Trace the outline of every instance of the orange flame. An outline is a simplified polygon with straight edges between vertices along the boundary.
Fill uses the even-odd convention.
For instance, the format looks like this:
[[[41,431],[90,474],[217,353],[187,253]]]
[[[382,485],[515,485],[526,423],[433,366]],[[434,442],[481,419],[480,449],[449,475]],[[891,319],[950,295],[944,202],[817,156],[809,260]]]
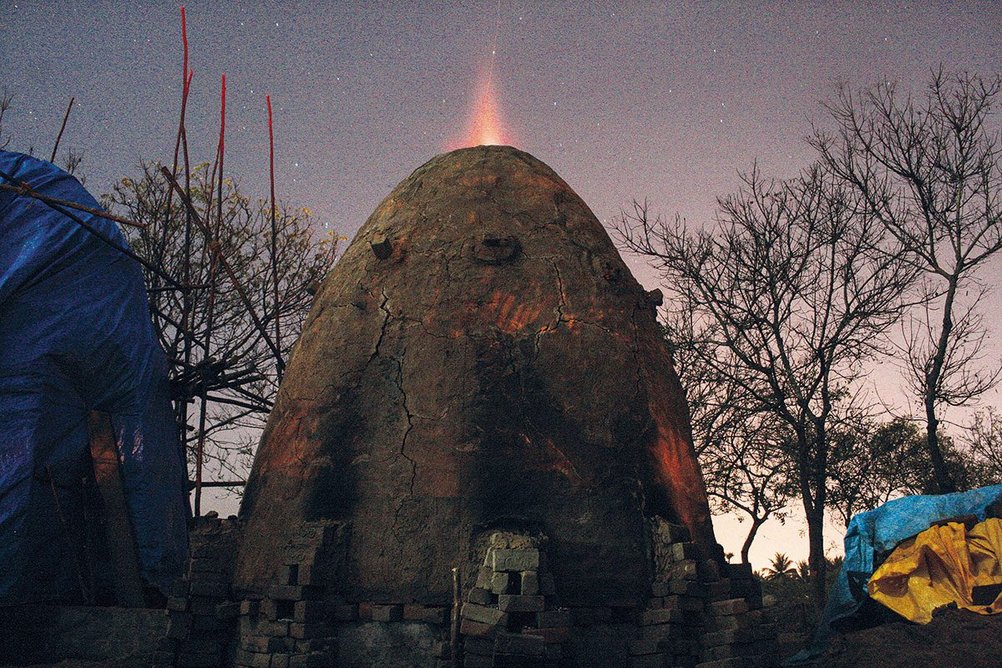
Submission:
[[[500,116],[492,74],[490,69],[485,69],[480,78],[474,103],[463,138],[448,147],[450,149],[483,145],[499,145],[512,143],[512,138],[502,122]]]
[[[503,137],[503,132],[500,122],[497,104],[492,82],[487,81],[480,91],[469,131],[467,135],[471,145],[497,145],[505,143]]]

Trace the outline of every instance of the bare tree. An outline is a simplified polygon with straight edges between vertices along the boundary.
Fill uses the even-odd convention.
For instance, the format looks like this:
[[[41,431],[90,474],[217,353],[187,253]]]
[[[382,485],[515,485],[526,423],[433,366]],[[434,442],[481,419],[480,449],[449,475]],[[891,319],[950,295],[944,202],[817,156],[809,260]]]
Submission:
[[[161,275],[146,272],[153,323],[171,364],[171,380],[181,428],[185,434],[191,463],[199,436],[186,405],[196,398],[206,397],[205,458],[214,474],[241,479],[248,468],[259,433],[270,410],[278,384],[278,361],[263,330],[279,320],[284,333],[280,353],[286,359],[305,319],[315,289],[335,261],[337,238],[318,229],[308,211],[279,205],[275,215],[279,290],[275,292],[271,252],[271,203],[251,200],[244,196],[229,178],[223,182],[221,207],[209,165],[200,165],[191,174],[191,200],[196,209],[222,213],[221,221],[212,221],[213,234],[237,281],[228,280],[213,260],[207,238],[192,221],[183,199],[171,193],[164,171],[148,164],[138,179],[123,178],[105,198],[106,205],[147,226],[141,230],[129,229],[127,235],[134,251],[175,281],[172,286]],[[177,284],[193,286],[189,291],[176,289]],[[256,323],[244,297],[249,299]]]
[[[673,301],[665,316],[665,328],[674,363],[688,399],[694,444],[704,476],[711,505],[719,512],[737,511],[739,522],[747,518],[751,524],[740,549],[741,562],[749,564],[749,552],[760,528],[771,518],[785,523],[785,509],[795,491],[791,467],[783,449],[785,426],[774,414],[762,411],[758,403],[747,396],[747,389],[728,375],[718,372],[715,357],[730,353],[713,345],[712,323],[695,323],[696,309],[681,296],[682,302]]]
[[[86,185],[86,177],[81,169],[83,161],[83,153],[71,147],[67,149],[66,156],[64,160],[64,168],[67,173],[74,176],[82,185]]]
[[[814,598],[821,604],[825,595],[824,523],[828,492],[830,433],[839,403],[854,402],[852,391],[867,359],[879,352],[882,335],[900,319],[903,296],[915,275],[895,251],[883,226],[873,216],[859,215],[856,199],[829,173],[817,166],[789,182],[766,181],[753,169],[737,194],[718,200],[719,218],[713,231],[690,231],[677,216],[674,224],[650,218],[645,205],[638,205],[619,222],[620,237],[626,248],[647,258],[662,274],[673,295],[686,295],[696,312],[714,326],[706,329],[708,348],[722,354],[703,356],[715,372],[736,382],[760,409],[782,420],[793,435],[790,456],[807,522]]]
[[[976,480],[979,485],[1002,484],[1002,413],[991,407],[976,413],[971,424],[965,431],[961,439],[966,447],[971,466],[975,471]]]
[[[1002,229],[999,218],[1002,188],[1002,166],[999,159],[1002,146],[997,115],[1002,80],[999,75],[986,79],[970,74],[947,75],[935,71],[923,97],[917,99],[899,93],[894,84],[887,83],[856,93],[843,86],[826,107],[836,126],[830,131],[815,128],[811,141],[828,167],[858,194],[864,212],[877,218],[906,249],[914,266],[924,272],[925,301],[919,314],[911,318],[904,330],[903,348],[910,389],[924,408],[927,447],[939,492],[954,491],[958,484],[952,479],[938,439],[942,407],[967,405],[999,381],[1000,366],[983,366],[986,331],[976,307],[984,290],[976,274],[1002,247]]]

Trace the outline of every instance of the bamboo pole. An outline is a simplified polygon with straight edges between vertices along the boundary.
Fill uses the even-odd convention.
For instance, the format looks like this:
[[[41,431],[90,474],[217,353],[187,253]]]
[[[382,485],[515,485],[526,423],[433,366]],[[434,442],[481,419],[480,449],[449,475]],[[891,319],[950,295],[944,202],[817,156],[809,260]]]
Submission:
[[[31,197],[47,204],[52,204],[80,211],[125,225],[141,229],[148,226],[143,223],[138,223],[103,210],[71,201],[44,195],[34,190],[26,183],[12,178],[4,173],[2,177],[18,185],[0,184],[0,190],[11,192],[21,195]]]
[[[67,123],[67,121],[75,101],[75,97],[71,97],[70,101],[63,118],[61,126],[54,145],[50,159],[50,163],[55,163],[55,161],[59,144]]]
[[[180,11],[181,32],[183,49],[182,85],[182,95],[178,126],[175,143],[171,173],[177,175],[179,156],[185,122],[186,107],[188,99],[188,90],[190,79],[188,68],[188,46],[186,28],[185,7],[181,6]],[[170,219],[172,214],[174,190],[169,188],[167,195],[167,202],[164,213],[164,222],[159,249],[160,261],[162,261],[163,255],[166,251],[168,234],[170,226]],[[190,262],[186,253],[183,258],[183,262]]]
[[[128,248],[121,246],[103,235],[94,227],[73,213],[65,206],[49,201],[40,200],[48,206],[75,222],[110,247],[137,261],[142,266],[174,285],[178,290],[187,290],[188,288],[180,284],[157,267],[136,254]],[[14,183],[18,183],[17,179],[0,169],[0,177]]]
[[[451,568],[453,583],[453,595],[451,615],[450,642],[450,655],[453,668],[460,668],[462,664],[459,648],[459,636],[461,597],[461,588],[460,569],[456,567]]]
[[[210,257],[210,273],[209,277],[210,289],[208,298],[205,343],[206,356],[211,351],[211,339],[214,322],[216,267],[224,262],[216,240],[223,223],[222,203],[224,172],[226,93],[226,78],[223,72],[221,83],[220,127],[217,154],[218,158],[217,207],[217,216],[216,235],[209,234],[210,251],[214,251]],[[206,429],[207,409],[207,387],[203,384],[201,393],[198,438],[196,445],[194,511],[196,517],[201,515],[202,475]],[[172,184],[177,184],[173,174],[167,174]],[[215,250],[211,247],[215,243]],[[190,198],[186,201],[190,204]]]
[[[97,488],[103,503],[106,537],[113,574],[114,591],[117,605],[124,607],[140,608],[144,605],[143,586],[134,538],[134,529],[128,511],[115,437],[110,414],[99,411],[89,411],[88,416],[88,428],[89,448]]]
[[[207,488],[214,488],[237,487],[244,486],[248,483],[245,481],[203,481],[200,487]],[[188,484],[189,488],[194,488],[194,482],[189,482]]]
[[[279,295],[278,260],[275,182],[273,120],[270,95],[266,95],[268,116],[270,177],[271,221],[271,264],[273,284],[275,342],[279,352],[276,361],[277,381],[281,383],[284,371],[284,362],[280,354],[281,346]]]
[[[179,147],[183,155],[185,180],[185,192],[190,200],[191,184],[191,172],[186,130],[186,110],[194,72],[189,67],[189,51],[186,26],[185,7],[181,6],[180,11],[181,34],[183,55],[182,72],[182,96],[172,173],[176,173]],[[195,295],[186,291],[182,296],[182,307],[180,327],[175,326],[183,336],[182,361],[185,369],[191,366],[193,344],[198,343],[193,337]],[[186,462],[189,396],[183,396],[176,402],[176,420],[183,457]],[[187,285],[191,285],[191,215],[185,206],[185,219],[183,249],[182,281]],[[172,200],[168,198],[168,215],[172,208]],[[169,190],[173,196],[173,188]]]

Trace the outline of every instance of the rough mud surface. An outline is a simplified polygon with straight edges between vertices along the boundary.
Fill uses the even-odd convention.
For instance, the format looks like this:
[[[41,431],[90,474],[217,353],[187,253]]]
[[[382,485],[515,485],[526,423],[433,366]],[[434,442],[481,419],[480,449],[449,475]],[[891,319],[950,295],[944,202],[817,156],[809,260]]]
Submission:
[[[540,530],[552,539],[549,554],[559,596],[565,605],[636,605],[647,595],[651,564],[644,529],[645,516],[656,514],[687,525],[698,543],[714,545],[704,488],[691,444],[686,405],[655,318],[655,301],[632,277],[601,224],[569,186],[541,161],[509,147],[476,147],[437,156],[406,179],[378,206],[321,288],[291,362],[257,454],[241,512],[248,523],[237,571],[238,585],[263,588],[277,571],[276,554],[302,520],[328,519],[351,522],[350,547],[337,592],[350,600],[444,602],[451,598],[451,567],[469,562],[478,534],[496,527]]]
[[[997,668],[1002,665],[1002,615],[982,616],[968,611],[952,609],[938,613],[928,625],[919,625],[901,621],[835,636],[826,654],[817,665],[835,668],[916,668],[920,667]]]

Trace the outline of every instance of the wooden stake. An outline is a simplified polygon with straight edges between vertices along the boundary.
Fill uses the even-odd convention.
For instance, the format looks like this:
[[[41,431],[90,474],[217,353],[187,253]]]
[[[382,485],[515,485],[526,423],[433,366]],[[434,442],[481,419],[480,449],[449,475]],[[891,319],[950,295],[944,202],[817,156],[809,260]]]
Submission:
[[[203,481],[200,485],[204,488],[215,488],[238,487],[247,485],[246,481]],[[193,487],[193,483],[189,483],[189,486]]]
[[[223,72],[221,83],[221,110],[218,149],[217,215],[216,235],[209,234],[207,239],[210,243],[210,251],[214,251],[210,259],[210,273],[209,278],[210,286],[205,337],[206,356],[210,353],[212,332],[214,325],[214,318],[216,267],[221,264],[227,268],[216,240],[223,224],[222,200],[223,196],[225,135],[226,91],[226,76]],[[200,411],[198,437],[196,445],[194,504],[194,514],[197,518],[201,513],[202,476],[207,412],[207,388],[203,386],[200,401]],[[170,174],[171,184],[177,185],[176,179]],[[211,248],[214,243],[215,249]]]
[[[186,27],[185,8],[181,6],[181,32],[183,52],[182,85],[182,99],[174,161],[173,174],[177,172],[178,149],[182,151],[184,163],[185,183],[184,191],[190,199],[191,187],[191,172],[186,130],[186,109],[194,72],[189,67],[189,53]],[[182,359],[186,368],[190,364],[192,355],[195,295],[186,291],[182,296],[181,331],[184,337]],[[187,286],[191,281],[191,238],[192,226],[190,213],[186,206],[184,231],[182,281]],[[186,458],[189,397],[185,396],[176,402],[176,416],[182,457]],[[172,199],[168,198],[168,216],[170,212]]]

